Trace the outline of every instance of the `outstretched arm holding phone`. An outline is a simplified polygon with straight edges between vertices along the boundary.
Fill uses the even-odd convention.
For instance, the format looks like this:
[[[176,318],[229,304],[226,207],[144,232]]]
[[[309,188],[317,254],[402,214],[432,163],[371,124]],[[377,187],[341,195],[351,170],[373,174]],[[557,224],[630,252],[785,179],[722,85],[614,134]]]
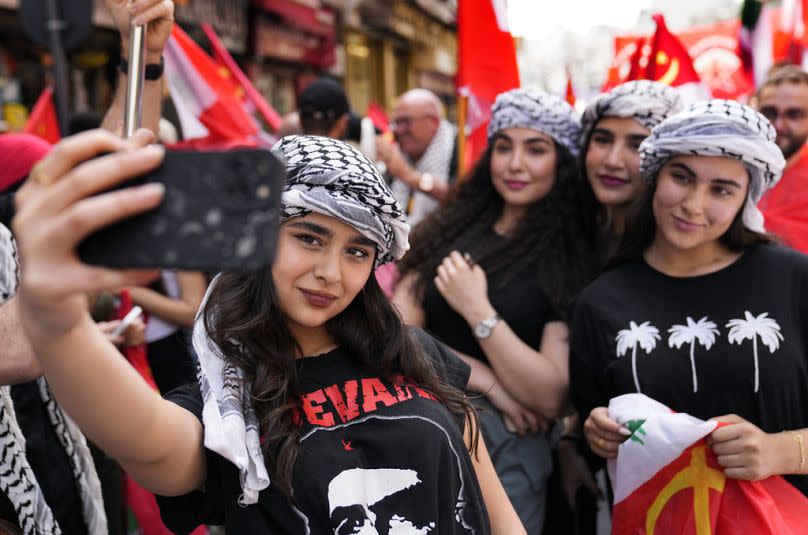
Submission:
[[[65,139],[41,162],[42,176],[50,177],[51,184],[33,182],[13,223],[25,268],[22,272],[18,299],[23,327],[59,402],[73,417],[90,439],[120,461],[124,468],[150,490],[169,495],[187,492],[200,486],[204,480],[205,470],[201,424],[192,414],[159,397],[149,388],[94,324],[87,310],[87,294],[105,289],[146,284],[155,276],[155,270],[111,270],[82,264],[74,252],[75,246],[89,233],[116,220],[153,208],[162,201],[163,187],[154,184],[92,196],[123,181],[153,169],[162,161],[164,150],[157,146],[146,146],[154,137],[142,129],[129,142],[110,133],[96,130]]]

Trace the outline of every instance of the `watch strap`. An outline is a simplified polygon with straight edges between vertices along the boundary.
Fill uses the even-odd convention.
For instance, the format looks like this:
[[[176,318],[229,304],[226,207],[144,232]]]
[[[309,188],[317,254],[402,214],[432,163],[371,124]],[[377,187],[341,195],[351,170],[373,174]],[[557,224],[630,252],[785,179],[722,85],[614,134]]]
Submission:
[[[152,81],[156,81],[162,77],[164,70],[164,60],[161,55],[160,63],[147,64],[145,67],[145,80]],[[118,65],[118,69],[124,74],[128,74],[128,61],[122,57]]]

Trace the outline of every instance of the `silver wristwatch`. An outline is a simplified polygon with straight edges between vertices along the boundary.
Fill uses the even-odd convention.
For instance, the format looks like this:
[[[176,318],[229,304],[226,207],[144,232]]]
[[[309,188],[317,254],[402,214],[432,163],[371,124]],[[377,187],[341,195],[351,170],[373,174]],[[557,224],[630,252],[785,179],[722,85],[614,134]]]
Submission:
[[[474,335],[478,340],[482,340],[486,339],[490,336],[493,329],[496,325],[501,319],[498,313],[494,316],[480,321],[474,326],[473,331]]]

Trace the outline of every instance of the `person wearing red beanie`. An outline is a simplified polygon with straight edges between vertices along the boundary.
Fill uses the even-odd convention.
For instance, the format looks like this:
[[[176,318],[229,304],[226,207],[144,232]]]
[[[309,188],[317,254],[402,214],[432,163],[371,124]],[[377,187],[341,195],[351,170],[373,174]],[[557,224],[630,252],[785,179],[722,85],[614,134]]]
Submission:
[[[28,175],[35,164],[47,154],[51,148],[50,143],[35,135],[23,133],[10,133],[0,135],[0,161],[4,161],[4,165],[0,167],[0,222],[8,228],[15,212],[14,193]]]

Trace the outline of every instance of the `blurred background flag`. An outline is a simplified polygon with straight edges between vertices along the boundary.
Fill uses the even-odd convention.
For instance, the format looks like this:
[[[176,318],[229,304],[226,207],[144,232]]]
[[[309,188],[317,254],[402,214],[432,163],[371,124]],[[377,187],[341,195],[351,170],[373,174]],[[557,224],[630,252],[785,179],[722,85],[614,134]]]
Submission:
[[[456,82],[459,94],[466,102],[459,122],[461,126],[459,134],[463,139],[459,145],[461,171],[468,169],[484,150],[486,143],[486,129],[490,116],[490,108],[497,94],[520,86],[515,44],[507,23],[507,2],[503,0],[459,0],[457,20],[458,65]]]

